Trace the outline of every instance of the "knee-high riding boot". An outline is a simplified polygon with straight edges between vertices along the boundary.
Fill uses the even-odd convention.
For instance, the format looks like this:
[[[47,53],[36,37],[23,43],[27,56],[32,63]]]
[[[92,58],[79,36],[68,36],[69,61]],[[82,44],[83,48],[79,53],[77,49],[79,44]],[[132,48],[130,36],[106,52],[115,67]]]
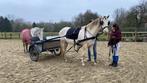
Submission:
[[[113,65],[111,66],[116,67],[117,67],[119,58],[119,56],[113,56],[113,63],[112,61]]]

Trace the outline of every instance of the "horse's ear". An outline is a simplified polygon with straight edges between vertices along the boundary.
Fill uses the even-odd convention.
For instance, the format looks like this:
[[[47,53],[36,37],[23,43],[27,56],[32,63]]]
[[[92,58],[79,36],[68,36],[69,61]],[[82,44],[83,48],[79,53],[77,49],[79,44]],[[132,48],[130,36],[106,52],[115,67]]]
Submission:
[[[106,17],[109,18],[109,15]]]

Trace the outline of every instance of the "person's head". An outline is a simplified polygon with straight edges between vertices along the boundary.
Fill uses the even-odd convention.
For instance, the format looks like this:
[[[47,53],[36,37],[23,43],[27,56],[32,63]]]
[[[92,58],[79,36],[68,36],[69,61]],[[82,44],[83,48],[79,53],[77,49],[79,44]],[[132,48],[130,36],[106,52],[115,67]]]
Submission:
[[[113,24],[112,29],[113,32],[118,31],[120,30],[118,25],[117,24]]]

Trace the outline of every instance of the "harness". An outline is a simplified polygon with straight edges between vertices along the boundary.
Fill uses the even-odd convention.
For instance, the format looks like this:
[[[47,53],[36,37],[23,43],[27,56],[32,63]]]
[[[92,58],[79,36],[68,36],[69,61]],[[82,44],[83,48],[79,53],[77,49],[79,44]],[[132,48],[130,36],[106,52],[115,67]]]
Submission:
[[[90,37],[87,38],[86,34],[87,32],[91,34],[92,36],[93,34],[88,31],[87,28],[88,27],[85,27],[84,32],[84,39],[76,41],[75,40],[76,39],[73,39],[74,41],[74,45],[69,48],[65,53],[65,54],[71,49],[74,47],[74,49],[77,53],[82,46],[81,42],[87,41],[90,40],[97,39],[98,36],[102,34],[103,34],[103,30],[107,27],[109,27],[107,26],[103,28],[101,26],[101,28],[98,33],[94,36]],[[66,35],[60,37],[56,37],[49,40],[61,38],[63,37],[66,37]],[[79,46],[78,47],[76,51],[75,46]]]
[[[103,34],[103,30],[108,26],[105,27],[100,29],[100,31],[95,35],[97,36],[94,36],[87,38],[86,34],[84,35],[84,39],[80,40],[79,40],[76,42],[77,44],[85,41],[93,39],[97,39],[98,36],[102,34]],[[93,34],[89,32],[86,28],[85,26],[85,34],[87,32],[88,32],[92,35]]]
[[[77,41],[77,43],[74,39],[74,45],[70,48],[68,48],[70,49],[66,51],[69,51],[73,46],[74,48],[74,49],[77,53],[82,46],[80,43],[86,41],[90,40],[97,39],[98,36],[102,34],[103,34],[103,30],[107,27],[109,26],[107,26],[103,28],[101,27],[100,31],[94,36],[90,37],[87,38],[86,34],[87,32],[91,34],[92,35],[94,34],[90,33],[91,32],[87,30],[87,27],[85,27],[84,32],[84,39],[80,40]],[[77,51],[75,48],[76,44],[78,46]]]

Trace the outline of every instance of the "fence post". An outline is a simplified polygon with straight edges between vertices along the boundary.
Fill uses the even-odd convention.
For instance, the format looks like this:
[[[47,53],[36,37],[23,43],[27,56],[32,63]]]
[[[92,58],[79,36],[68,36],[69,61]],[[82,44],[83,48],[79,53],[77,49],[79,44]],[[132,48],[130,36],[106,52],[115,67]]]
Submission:
[[[18,34],[19,36],[19,40],[20,38],[20,33]]]
[[[137,42],[137,30],[135,30],[135,42]]]
[[[5,40],[7,37],[6,36],[6,32],[4,32],[4,34]]]
[[[0,38],[2,38],[2,32],[0,32],[1,35]]]
[[[12,39],[12,33],[10,33],[10,39]]]
[[[1,31],[2,38],[3,40],[3,33]]]

